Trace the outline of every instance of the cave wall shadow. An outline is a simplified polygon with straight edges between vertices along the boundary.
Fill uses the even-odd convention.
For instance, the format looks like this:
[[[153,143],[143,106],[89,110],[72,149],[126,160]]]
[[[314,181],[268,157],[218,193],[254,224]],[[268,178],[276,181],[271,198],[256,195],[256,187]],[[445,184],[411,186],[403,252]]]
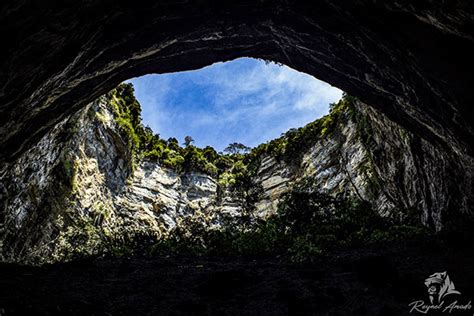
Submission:
[[[1,52],[0,67],[5,75],[0,78],[0,160],[12,160],[23,152],[62,119],[88,103],[126,79],[150,73],[163,73],[195,69],[217,62],[246,56],[275,61],[312,75],[360,98],[412,132],[472,160],[473,130],[471,105],[474,99],[469,90],[473,83],[473,23],[469,18],[474,10],[468,1],[459,1],[456,5],[440,4],[424,1],[415,5],[405,0],[393,5],[370,2],[322,1],[315,3],[308,1],[231,1],[223,3],[209,0],[182,2],[173,0],[159,4],[150,1],[135,5],[120,2],[100,3],[38,3],[31,1],[4,3],[0,8],[1,24],[0,33],[11,46]]]

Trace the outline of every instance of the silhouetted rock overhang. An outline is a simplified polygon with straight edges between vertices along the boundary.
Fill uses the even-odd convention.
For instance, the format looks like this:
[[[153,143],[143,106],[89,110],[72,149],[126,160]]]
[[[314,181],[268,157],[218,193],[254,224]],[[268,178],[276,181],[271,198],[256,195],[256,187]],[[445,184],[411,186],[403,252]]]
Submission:
[[[243,1],[189,0],[149,1],[35,1],[21,0],[4,2],[0,6],[0,32],[3,44],[0,53],[0,160],[10,160],[23,152],[59,121],[125,79],[150,73],[161,73],[187,70],[243,56],[262,58],[279,62],[312,75],[342,89],[379,109],[389,117],[419,135],[453,149],[460,155],[471,159],[474,134],[472,126],[474,33],[474,6],[471,0],[449,1],[422,0],[376,1],[371,0],[283,1],[259,0]]]

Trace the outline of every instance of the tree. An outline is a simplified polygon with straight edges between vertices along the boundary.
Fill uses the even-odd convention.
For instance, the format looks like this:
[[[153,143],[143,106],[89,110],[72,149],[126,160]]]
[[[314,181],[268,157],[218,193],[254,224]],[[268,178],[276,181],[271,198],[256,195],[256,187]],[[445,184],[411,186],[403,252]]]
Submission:
[[[141,114],[141,107],[139,101],[135,97],[133,84],[129,83],[121,83],[116,89],[118,96],[122,98],[127,106],[131,121],[132,125],[135,129],[142,127],[141,122],[142,121]]]
[[[193,143],[194,141],[194,139],[190,136],[186,136],[184,139],[184,145],[187,147]]]
[[[229,144],[229,146],[224,149],[224,152],[227,152],[231,154],[240,154],[247,153],[251,148],[244,145],[243,144],[234,142],[234,143]]]
[[[219,170],[224,171],[231,168],[234,162],[229,156],[219,156],[214,163]]]
[[[140,129],[135,132],[139,133],[141,149],[142,150],[149,151],[154,149],[161,140],[159,134],[154,134],[153,130],[148,126],[147,126],[142,129]]]
[[[177,144],[178,146],[178,140],[176,138],[172,137],[171,137],[169,138],[168,138],[167,142],[168,146],[170,144]]]
[[[214,148],[210,146],[206,146],[203,150],[203,155],[207,161],[212,163],[219,158],[219,154],[216,152]]]
[[[286,132],[281,134],[282,137],[290,137],[296,135],[298,133],[298,129],[296,128],[291,128]]]
[[[177,139],[173,137],[172,137],[168,139],[166,143],[166,146],[171,150],[178,152],[180,151],[180,148],[179,143]]]

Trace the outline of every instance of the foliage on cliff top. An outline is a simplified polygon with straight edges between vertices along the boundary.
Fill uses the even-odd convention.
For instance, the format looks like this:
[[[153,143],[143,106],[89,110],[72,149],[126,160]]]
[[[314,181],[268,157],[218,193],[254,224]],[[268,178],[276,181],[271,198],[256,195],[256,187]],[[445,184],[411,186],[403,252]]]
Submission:
[[[193,171],[193,170],[205,172],[211,175],[216,175],[218,170],[213,163],[218,157],[214,149],[210,148],[201,149],[191,145],[182,148],[179,144],[177,139],[173,138],[166,140],[160,138],[158,134],[154,134],[151,128],[143,126],[142,121],[140,104],[134,95],[134,89],[132,84],[128,83],[123,83],[107,94],[107,98],[116,116],[115,120],[127,137],[131,151],[135,159],[145,158],[158,161],[165,166],[169,167],[178,172]]]
[[[115,115],[115,120],[123,133],[127,138],[131,155],[133,160],[145,159],[158,162],[162,165],[171,169],[178,173],[185,173],[195,171],[202,172],[217,178],[219,185],[240,196],[249,206],[259,193],[251,179],[250,174],[256,170],[255,164],[251,164],[250,156],[244,153],[248,148],[240,144],[230,144],[229,154],[218,153],[212,146],[201,148],[192,145],[192,137],[188,137],[183,148],[176,138],[163,139],[149,128],[143,126],[140,105],[134,94],[133,84],[123,83],[116,88],[109,92],[106,97]]]
[[[228,154],[219,153],[212,147],[199,148],[189,143],[182,148],[176,138],[162,139],[158,134],[154,134],[150,127],[143,127],[140,104],[134,95],[133,85],[129,83],[123,83],[106,95],[116,115],[116,121],[123,131],[128,136],[130,149],[136,159],[144,158],[155,161],[180,173],[194,171],[202,172],[218,178],[219,184],[225,187],[236,188],[243,186],[252,187],[247,179],[257,171],[260,160],[263,155],[269,155],[285,161],[290,164],[298,165],[303,154],[320,139],[332,134],[347,112],[352,115],[355,110],[353,105],[354,99],[345,93],[341,100],[330,105],[330,113],[323,117],[300,128],[291,129],[279,138],[260,145],[250,150],[244,146],[238,150],[229,150]]]
[[[330,104],[330,109],[329,114],[308,124],[303,127],[291,129],[278,138],[258,146],[251,151],[250,155],[254,157],[262,156],[264,154],[273,156],[279,160],[283,160],[289,164],[299,164],[303,154],[319,140],[332,134],[346,114],[353,117],[355,110],[354,104],[355,98],[344,93],[342,97],[338,102]]]

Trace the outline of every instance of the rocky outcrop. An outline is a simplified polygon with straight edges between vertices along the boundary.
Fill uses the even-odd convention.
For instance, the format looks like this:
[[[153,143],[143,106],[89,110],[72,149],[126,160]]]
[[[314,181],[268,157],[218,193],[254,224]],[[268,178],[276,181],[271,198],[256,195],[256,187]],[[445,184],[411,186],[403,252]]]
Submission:
[[[311,145],[289,161],[264,152],[251,182],[262,189],[253,207],[248,208],[240,196],[221,186],[215,178],[199,172],[178,173],[153,161],[135,158],[130,147],[130,141],[120,128],[107,98],[100,98],[59,124],[13,163],[2,165],[0,181],[0,252],[3,260],[36,263],[46,261],[65,260],[110,250],[125,241],[151,237],[156,240],[164,238],[176,227],[189,225],[188,219],[202,224],[208,229],[219,229],[225,221],[239,218],[250,211],[250,217],[264,218],[277,212],[284,194],[303,184],[305,189],[331,195],[344,195],[369,202],[381,215],[397,218],[400,222],[417,221],[439,230],[452,220],[451,214],[470,214],[472,177],[467,164],[455,156],[407,131],[375,110],[358,101],[340,114],[331,129],[315,135]]]
[[[470,225],[473,213],[473,165],[470,159],[466,159],[440,146],[436,146],[425,139],[405,130],[398,125],[384,117],[381,113],[369,107],[359,105],[359,108],[367,119],[369,124],[366,133],[365,148],[369,152],[374,172],[377,176],[380,189],[382,194],[379,200],[382,205],[393,205],[396,210],[405,210],[416,214],[421,212],[421,219],[424,224],[433,227],[438,231],[444,228],[464,230]]]
[[[188,216],[196,216],[208,222],[210,228],[218,222],[217,214],[235,213],[233,204],[239,203],[225,196],[217,203],[217,181],[207,175],[199,173],[178,174],[155,163],[145,160],[135,165],[127,138],[121,131],[105,98],[101,98],[67,120],[59,124],[35,146],[14,163],[4,166],[0,183],[2,208],[2,254],[4,260],[34,261],[43,259],[63,260],[78,255],[98,253],[104,246],[105,241],[130,240],[138,236],[153,236],[159,238],[175,227],[179,221]]]
[[[418,221],[439,231],[446,227],[458,224],[473,215],[471,206],[473,202],[472,187],[473,176],[472,165],[469,161],[463,161],[460,157],[413,134],[386,118],[379,112],[359,101],[355,101],[356,115],[346,111],[331,134],[319,138],[303,156],[302,162],[295,166],[291,166],[272,157],[263,158],[257,179],[263,186],[265,194],[262,200],[256,206],[260,212],[276,212],[278,205],[279,197],[293,188],[295,184],[310,180],[310,190],[332,195],[345,194],[371,203],[380,214],[396,218],[402,221]]]

